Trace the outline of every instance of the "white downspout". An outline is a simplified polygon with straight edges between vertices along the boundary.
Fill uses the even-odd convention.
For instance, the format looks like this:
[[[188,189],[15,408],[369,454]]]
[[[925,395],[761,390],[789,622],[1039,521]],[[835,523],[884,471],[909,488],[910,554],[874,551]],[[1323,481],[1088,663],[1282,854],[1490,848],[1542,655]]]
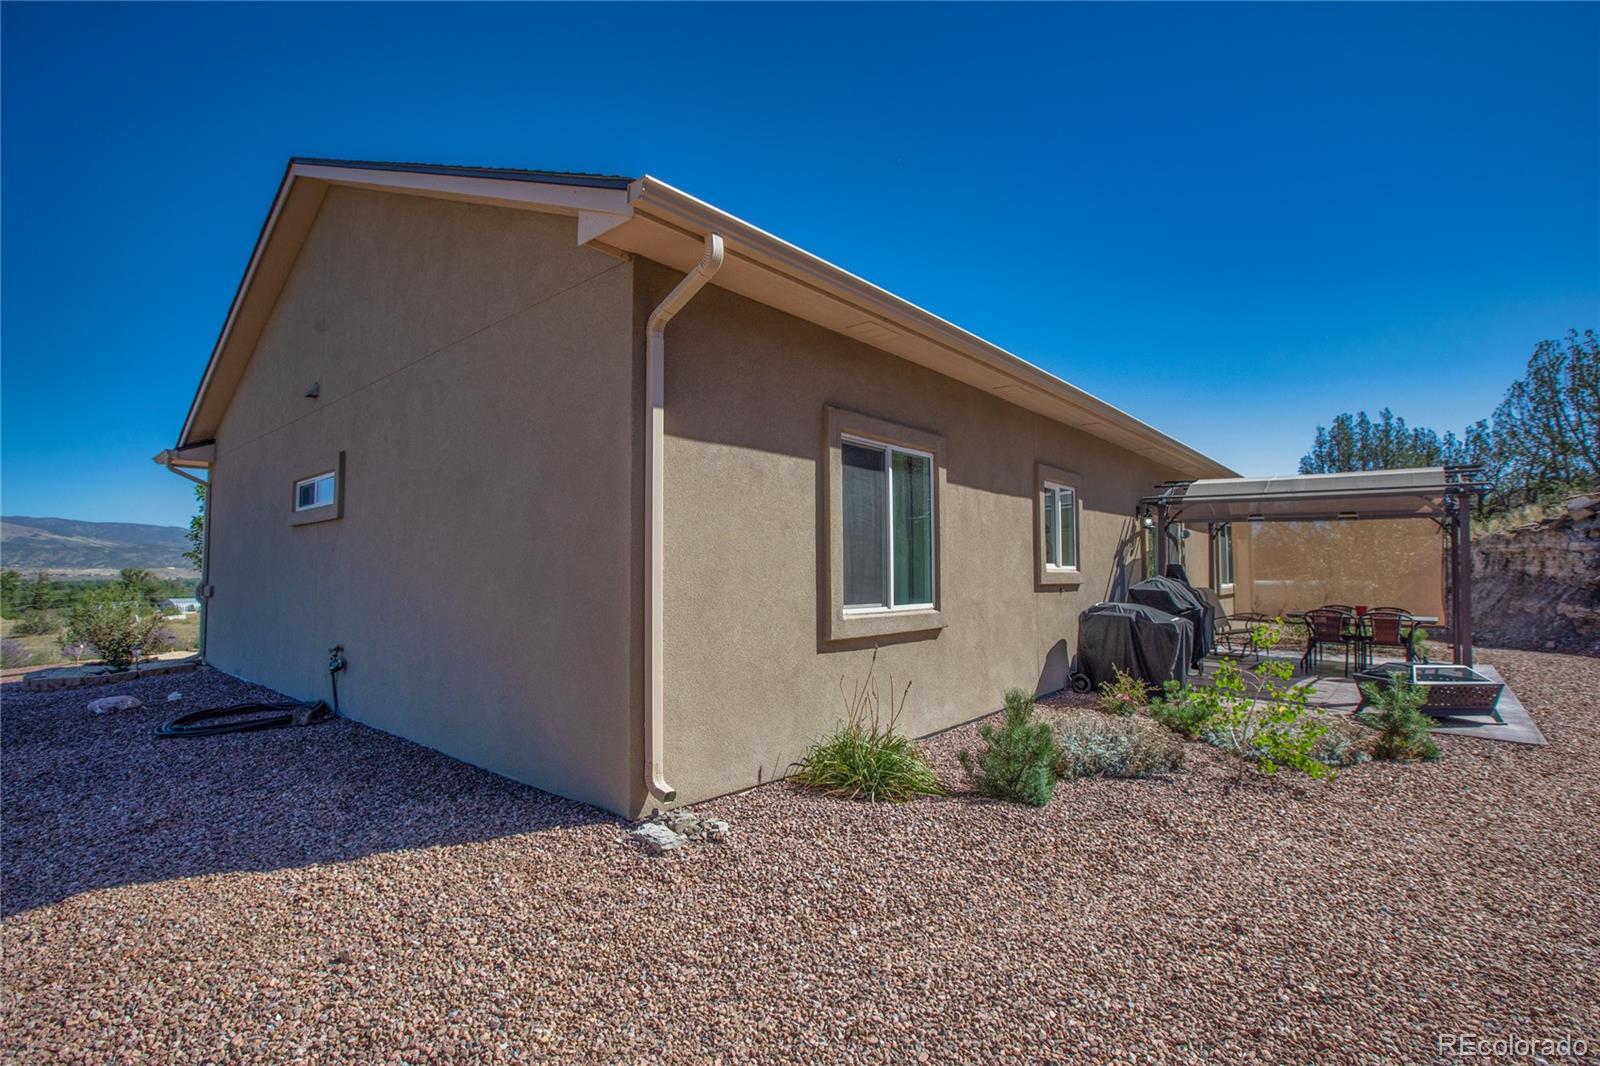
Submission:
[[[723,265],[724,239],[716,233],[707,235],[701,259],[649,316],[646,333],[646,407],[644,509],[646,552],[644,670],[648,704],[645,717],[646,784],[650,794],[665,803],[676,799],[676,789],[667,783],[664,773],[664,696],[663,663],[664,526],[663,488],[665,328],[672,318],[686,305]]]
[[[156,462],[165,467],[168,471],[205,488],[206,494],[202,517],[201,564],[201,577],[196,589],[197,596],[202,602],[199,624],[198,652],[201,662],[206,660],[207,626],[209,611],[210,585],[209,580],[210,542],[210,521],[212,502],[212,487],[208,479],[202,479],[176,466],[174,452],[167,450],[154,457]]]

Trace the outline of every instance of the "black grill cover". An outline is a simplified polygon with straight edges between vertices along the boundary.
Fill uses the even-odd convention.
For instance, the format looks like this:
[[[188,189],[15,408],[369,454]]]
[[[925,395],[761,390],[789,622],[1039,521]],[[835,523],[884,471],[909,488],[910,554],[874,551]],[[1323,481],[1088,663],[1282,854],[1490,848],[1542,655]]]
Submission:
[[[1152,688],[1158,688],[1167,680],[1186,681],[1191,652],[1191,625],[1185,620],[1150,606],[1126,603],[1101,603],[1082,612],[1079,619],[1078,650],[1074,671],[1078,676],[1075,686],[1081,690],[1097,691],[1101,685],[1114,680],[1114,667],[1144,681]]]
[[[1189,621],[1193,632],[1190,666],[1197,669],[1205,656],[1214,650],[1214,609],[1184,583],[1169,577],[1153,577],[1130,586],[1127,597],[1130,602],[1156,608]]]

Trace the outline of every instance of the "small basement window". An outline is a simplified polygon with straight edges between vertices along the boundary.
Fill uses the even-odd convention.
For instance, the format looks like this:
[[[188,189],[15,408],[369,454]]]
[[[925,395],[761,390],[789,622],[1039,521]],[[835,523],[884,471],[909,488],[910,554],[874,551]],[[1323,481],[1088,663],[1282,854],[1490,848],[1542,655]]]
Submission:
[[[345,452],[339,452],[332,468],[316,474],[298,479],[293,484],[293,505],[289,518],[290,526],[303,526],[340,519],[343,512],[345,481]]]
[[[300,512],[333,505],[336,500],[336,472],[329,471],[298,481],[295,486],[295,511]]]

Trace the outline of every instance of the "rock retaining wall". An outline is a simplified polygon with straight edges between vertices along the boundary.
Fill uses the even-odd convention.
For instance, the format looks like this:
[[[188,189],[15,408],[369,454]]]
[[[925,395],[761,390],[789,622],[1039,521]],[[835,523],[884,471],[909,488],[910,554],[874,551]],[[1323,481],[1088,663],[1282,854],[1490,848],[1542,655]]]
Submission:
[[[1533,524],[1504,530],[1477,539],[1473,546],[1473,619],[1475,642],[1481,646],[1600,654],[1600,491],[1566,500],[1564,513]]]

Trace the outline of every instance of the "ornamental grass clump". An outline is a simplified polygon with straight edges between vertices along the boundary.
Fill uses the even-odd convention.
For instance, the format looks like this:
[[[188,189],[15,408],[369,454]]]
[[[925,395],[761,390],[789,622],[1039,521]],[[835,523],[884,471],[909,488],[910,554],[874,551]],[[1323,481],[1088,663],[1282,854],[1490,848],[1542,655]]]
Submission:
[[[975,756],[965,749],[958,753],[960,764],[978,792],[992,798],[1044,807],[1050,801],[1056,783],[1059,748],[1053,731],[1048,724],[1034,719],[1035,696],[1023,689],[1010,689],[1005,694],[1004,721],[998,725],[986,724],[977,729],[985,747]]]
[[[1360,688],[1372,709],[1362,716],[1379,734],[1373,748],[1374,758],[1397,761],[1435,760],[1442,754],[1439,744],[1429,735],[1433,721],[1420,709],[1425,705],[1427,696],[1424,688],[1406,679],[1396,678],[1394,683],[1386,686],[1364,683]]]
[[[1105,714],[1122,717],[1131,716],[1149,704],[1149,689],[1143,681],[1124,672],[1119,667],[1113,666],[1114,680],[1101,684],[1096,706],[1098,710]]]
[[[922,750],[914,741],[898,732],[897,723],[909,693],[909,681],[897,696],[890,680],[887,718],[873,678],[877,655],[875,650],[866,677],[846,695],[844,677],[839,682],[846,715],[830,735],[814,743],[794,766],[793,780],[831,796],[875,802],[904,802],[920,796],[945,794]]]

